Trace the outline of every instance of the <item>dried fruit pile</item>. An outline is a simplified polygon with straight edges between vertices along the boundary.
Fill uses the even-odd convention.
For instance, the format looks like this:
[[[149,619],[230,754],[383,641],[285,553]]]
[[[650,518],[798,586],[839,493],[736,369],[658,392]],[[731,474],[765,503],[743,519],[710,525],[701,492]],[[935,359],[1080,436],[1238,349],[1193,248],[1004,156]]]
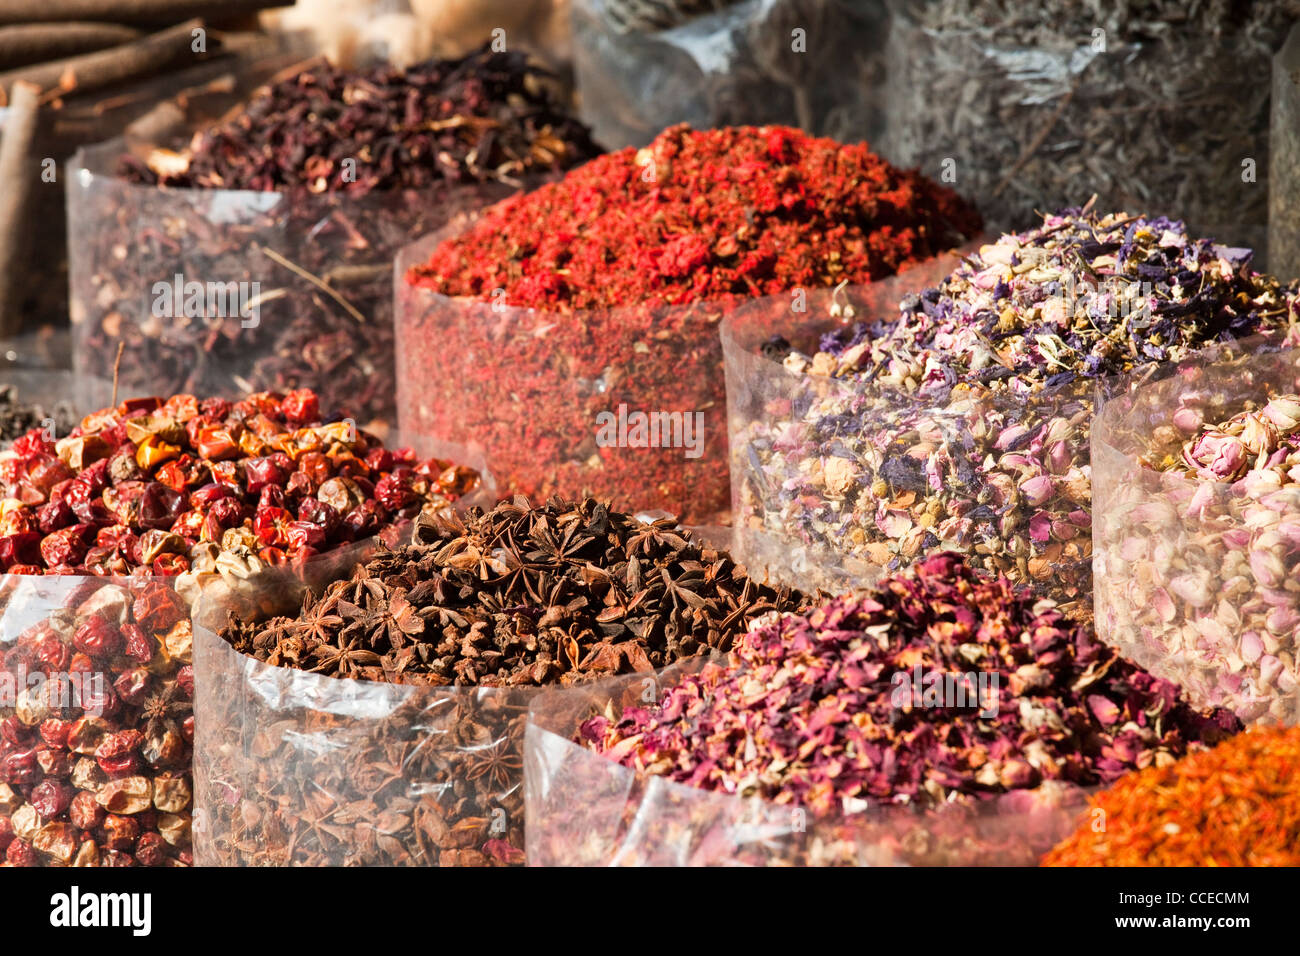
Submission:
[[[200,850],[200,862],[290,864],[497,864],[523,862],[522,742],[528,707],[540,685],[581,683],[616,674],[648,673],[678,660],[730,648],[755,616],[804,606],[803,595],[751,581],[724,553],[705,546],[666,518],[647,525],[591,499],[532,507],[520,498],[486,511],[419,522],[417,543],[378,556],[307,602],[298,618],[232,623],[219,637],[198,637],[199,654],[233,675],[216,694],[203,689],[198,712],[206,746],[197,786],[214,812]],[[268,669],[231,653],[221,638],[241,652],[277,667]]]
[[[426,508],[441,509],[479,483],[474,472],[432,460],[420,461],[407,449],[393,451],[347,422],[322,422],[315,393],[303,389],[284,395],[264,391],[237,402],[181,396],[133,399],[89,415],[66,437],[53,442],[38,428],[18,439],[0,458],[0,484],[8,501],[0,516],[0,569],[17,574],[177,574],[192,570],[212,570],[217,560],[241,563],[246,572],[306,559],[344,543],[363,539]]]
[[[1228,712],[1197,712],[1180,700],[1178,688],[1130,665],[1051,605],[1014,592],[1008,580],[988,578],[949,553],[919,561],[909,573],[888,578],[874,591],[838,598],[803,615],[787,614],[751,629],[734,653],[732,665],[688,677],[649,708],[628,708],[617,720],[597,715],[582,725],[579,741],[627,766],[695,787],[801,806],[823,816],[865,808],[869,804],[948,805],[1057,781],[1084,786],[1112,782],[1131,769],[1170,760],[1241,729]]]
[[[692,523],[713,522],[728,506],[724,392],[717,327],[725,309],[749,299],[876,280],[960,243],[979,229],[979,215],[954,193],[911,171],[897,170],[861,145],[845,146],[782,127],[738,127],[695,132],[684,126],[666,130],[642,151],[628,149],[599,158],[555,183],[499,204],[409,270],[399,314],[399,394],[403,431],[482,449],[502,484],[535,498],[596,493],[627,509],[663,508]],[[602,413],[617,414],[622,404],[635,412],[701,413],[703,455],[684,459],[681,448],[600,442],[596,426]]]
[[[566,110],[550,75],[519,53],[480,50],[461,59],[427,61],[402,71],[386,65],[349,72],[323,61],[261,89],[232,118],[201,132],[181,151],[158,149],[145,159],[130,156],[75,191],[70,208],[82,266],[74,267],[72,278],[78,372],[108,379],[117,341],[127,342],[121,379],[128,391],[178,391],[228,396],[258,389],[317,388],[328,411],[353,417],[365,427],[396,424],[393,385],[392,254],[411,238],[442,228],[458,215],[540,182],[599,153],[585,127]],[[258,321],[215,315],[159,318],[141,310],[152,282],[171,282],[176,273],[188,280],[261,283]]]
[[[732,437],[733,467],[743,475],[737,524],[775,536],[786,549],[794,544],[892,569],[944,547],[969,553],[976,565],[1038,587],[1067,603],[1090,595],[1091,494],[1088,446],[1095,390],[1106,377],[1174,362],[1206,343],[1286,325],[1295,308],[1295,291],[1250,269],[1251,252],[1192,237],[1178,221],[1119,214],[1101,215],[1086,207],[1046,217],[1042,226],[984,246],[937,286],[903,299],[897,319],[871,327],[861,324],[826,335],[813,355],[785,350],[784,363],[752,387],[766,399],[762,412]]]
[[[28,615],[43,618],[10,642],[0,643],[0,693],[14,703],[0,720],[0,843],[6,863],[18,866],[53,865],[159,866],[191,863],[193,698],[192,635],[189,608],[168,582],[153,577],[113,584],[109,579],[5,577],[0,597],[6,618]]]
[[[1105,815],[1092,814],[1080,829],[1050,852],[1042,862],[1050,866],[1300,866],[1300,789],[1296,784],[1296,771],[1300,764],[1300,728],[1251,730],[1224,742],[1208,752],[1193,753],[1170,765],[1154,765],[1128,775],[1095,798],[1092,805]],[[1095,826],[1096,819],[1105,819],[1104,829]]]

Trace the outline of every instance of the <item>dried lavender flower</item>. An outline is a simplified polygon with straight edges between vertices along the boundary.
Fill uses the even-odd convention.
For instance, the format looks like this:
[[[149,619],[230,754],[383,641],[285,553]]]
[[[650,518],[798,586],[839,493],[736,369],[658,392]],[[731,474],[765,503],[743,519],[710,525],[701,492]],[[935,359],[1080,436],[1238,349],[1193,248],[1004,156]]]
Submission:
[[[1083,614],[1088,612],[1091,508],[1088,442],[1096,390],[1118,373],[1155,368],[1178,360],[1204,344],[1286,324],[1296,307],[1295,290],[1250,269],[1251,252],[1191,236],[1182,222],[1136,215],[1095,213],[1089,205],[1045,217],[1043,226],[982,246],[937,286],[905,297],[893,322],[858,323],[826,334],[813,354],[793,350],[748,385],[754,401],[732,424],[733,502],[744,539],[773,538],[772,557],[746,551],[750,564],[783,566],[794,549],[806,551],[811,565],[851,560],[892,570],[943,547],[967,552],[975,565],[1039,587]],[[813,576],[811,584],[839,584]]]

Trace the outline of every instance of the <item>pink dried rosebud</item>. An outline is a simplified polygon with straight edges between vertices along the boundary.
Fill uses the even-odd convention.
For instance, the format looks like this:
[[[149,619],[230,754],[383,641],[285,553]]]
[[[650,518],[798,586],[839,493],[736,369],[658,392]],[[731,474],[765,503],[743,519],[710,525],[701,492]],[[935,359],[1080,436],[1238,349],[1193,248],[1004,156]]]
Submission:
[[[1188,443],[1183,452],[1185,461],[1205,479],[1223,481],[1234,480],[1243,474],[1248,463],[1247,451],[1241,440],[1229,435],[1208,433]]]
[[[1019,484],[1020,491],[1025,497],[1027,504],[1035,507],[1043,504],[1050,499],[1055,492],[1055,480],[1049,475],[1039,475],[1024,480]]]
[[[1181,407],[1172,415],[1172,420],[1176,427],[1187,433],[1194,433],[1198,431],[1204,422],[1203,412],[1199,408]]]
[[[1300,401],[1290,395],[1271,399],[1259,413],[1283,433],[1289,433],[1300,427]]]

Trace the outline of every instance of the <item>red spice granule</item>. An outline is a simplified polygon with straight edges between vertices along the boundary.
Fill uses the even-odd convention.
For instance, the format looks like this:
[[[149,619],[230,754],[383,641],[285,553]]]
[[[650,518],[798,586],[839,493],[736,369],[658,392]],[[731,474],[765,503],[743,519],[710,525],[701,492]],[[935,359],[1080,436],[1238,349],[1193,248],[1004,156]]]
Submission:
[[[593,160],[554,183],[498,204],[465,233],[438,246],[426,265],[409,270],[408,282],[452,296],[487,297],[504,288],[506,304],[565,311],[633,303],[680,304],[776,294],[800,287],[814,288],[879,279],[960,243],[982,227],[978,213],[958,195],[911,170],[899,170],[872,153],[866,144],[844,145],[785,127],[740,127],[695,131],[684,125],[666,129],[645,149],[628,148]]]
[[[1212,750],[1193,753],[1172,764],[1152,766],[1127,775],[1096,797],[1077,831],[1053,849],[1042,862],[1049,866],[1300,866],[1300,726],[1287,729],[1255,729],[1222,742]]]

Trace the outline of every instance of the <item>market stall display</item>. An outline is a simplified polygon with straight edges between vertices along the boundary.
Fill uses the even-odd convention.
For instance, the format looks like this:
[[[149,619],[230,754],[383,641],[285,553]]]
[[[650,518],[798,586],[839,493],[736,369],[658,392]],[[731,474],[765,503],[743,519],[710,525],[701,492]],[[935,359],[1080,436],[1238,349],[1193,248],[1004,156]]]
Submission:
[[[954,554],[939,554],[869,591],[835,599],[805,613],[776,615],[755,622],[727,662],[669,681],[650,703],[587,712],[568,745],[554,730],[576,712],[563,693],[536,707],[527,742],[530,859],[548,864],[621,863],[1030,863],[1072,826],[1085,789],[1112,782],[1130,769],[1169,760],[1241,729],[1226,711],[1195,711],[1176,688],[1127,662],[1051,604],[1015,592],[1009,581],[978,573]],[[578,794],[603,775],[607,779],[579,809]],[[1035,826],[1007,842],[1013,820]]]
[[[314,393],[259,394],[236,403],[185,396],[132,399],[86,417],[70,435],[55,441],[41,427],[28,431],[0,455],[0,566],[0,701],[0,826],[17,837],[6,849],[8,862],[23,865],[93,864],[160,865],[191,862],[193,701],[192,604],[202,592],[247,612],[280,610],[305,588],[318,587],[373,550],[371,539],[424,512],[441,513],[479,481],[468,469],[417,460],[408,451],[393,452],[345,423],[320,423]]]

